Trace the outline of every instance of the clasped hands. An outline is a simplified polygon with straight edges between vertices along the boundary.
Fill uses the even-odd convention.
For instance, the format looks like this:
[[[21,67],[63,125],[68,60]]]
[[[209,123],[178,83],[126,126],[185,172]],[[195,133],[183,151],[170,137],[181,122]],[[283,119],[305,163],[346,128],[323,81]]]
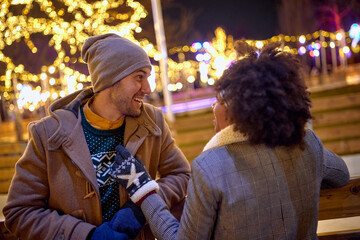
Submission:
[[[91,240],[100,239],[106,240],[109,239],[120,240],[135,239],[144,224],[146,220],[139,207],[141,203],[149,194],[157,192],[159,188],[158,184],[150,176],[145,167],[138,158],[131,155],[126,148],[119,144],[116,148],[117,153],[113,165],[110,170],[111,177],[125,188],[129,194],[131,201],[128,201],[114,216],[110,222],[106,222],[95,229],[91,236]]]

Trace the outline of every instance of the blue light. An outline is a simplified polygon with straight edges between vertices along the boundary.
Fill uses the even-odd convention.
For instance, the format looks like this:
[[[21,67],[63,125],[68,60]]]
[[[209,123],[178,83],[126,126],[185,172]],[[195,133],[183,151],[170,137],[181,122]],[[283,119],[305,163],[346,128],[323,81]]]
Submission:
[[[202,44],[200,42],[196,42],[192,44],[192,47],[195,49],[200,50],[202,48]]]
[[[314,43],[314,48],[315,50],[319,50],[321,47],[320,43]]]
[[[352,24],[350,29],[349,32],[349,37],[353,39],[351,44],[353,48],[355,48],[360,40],[360,27],[357,23],[353,23],[355,24]]]

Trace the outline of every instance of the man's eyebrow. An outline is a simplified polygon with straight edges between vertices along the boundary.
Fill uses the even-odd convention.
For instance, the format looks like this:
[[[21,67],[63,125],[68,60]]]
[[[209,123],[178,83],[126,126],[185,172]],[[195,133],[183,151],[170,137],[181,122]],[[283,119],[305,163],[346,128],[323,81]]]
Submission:
[[[147,74],[145,71],[140,69],[141,70],[135,71],[137,72],[141,72],[145,74]]]

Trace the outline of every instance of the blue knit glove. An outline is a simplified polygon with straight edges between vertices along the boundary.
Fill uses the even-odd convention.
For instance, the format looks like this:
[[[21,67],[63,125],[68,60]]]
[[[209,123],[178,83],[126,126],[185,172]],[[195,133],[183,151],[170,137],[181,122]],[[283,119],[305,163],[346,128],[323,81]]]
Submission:
[[[121,233],[118,232],[112,229],[111,226],[110,222],[106,222],[104,223],[98,227],[97,226],[92,234],[90,239],[93,240],[129,240],[129,236],[127,234]]]
[[[117,153],[115,157],[115,161],[112,166],[110,172],[111,176],[121,185],[127,190],[132,201],[137,204],[143,200],[146,196],[152,192],[158,192],[159,187],[156,181],[152,180],[144,165],[140,161],[139,159],[131,155],[121,144],[115,147]]]
[[[142,209],[130,200],[129,201],[125,203],[121,209],[115,214],[110,222],[111,224],[111,228],[116,231],[119,232],[127,234],[131,239],[135,239],[140,232],[146,221],[146,219],[141,210]]]

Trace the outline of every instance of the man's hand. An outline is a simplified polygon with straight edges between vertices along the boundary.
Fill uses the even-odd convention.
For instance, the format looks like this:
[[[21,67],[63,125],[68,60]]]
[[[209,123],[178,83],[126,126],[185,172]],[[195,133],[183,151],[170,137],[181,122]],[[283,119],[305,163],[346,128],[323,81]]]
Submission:
[[[93,232],[90,233],[87,239],[94,240],[100,240],[98,239],[107,240],[129,240],[129,236],[128,235],[124,233],[120,233],[112,229],[111,226],[110,222],[106,222],[104,223],[98,227],[95,228]]]
[[[142,212],[139,206],[135,205],[130,199],[113,217],[110,222],[105,222],[101,225],[93,230],[89,235],[87,239],[92,240],[99,239],[108,240],[124,240],[131,239],[135,239],[140,232],[146,221],[145,217]]]
[[[118,232],[127,234],[131,239],[135,239],[140,232],[146,221],[146,219],[141,210],[141,208],[134,203],[130,200],[129,199],[122,207],[113,217],[111,221],[110,221],[112,229]]]
[[[112,166],[110,173],[115,180],[127,190],[132,201],[137,204],[140,205],[143,199],[150,194],[158,191],[159,187],[157,183],[150,176],[145,167],[138,158],[131,155],[121,144],[115,147],[117,153],[115,157],[115,161]]]

